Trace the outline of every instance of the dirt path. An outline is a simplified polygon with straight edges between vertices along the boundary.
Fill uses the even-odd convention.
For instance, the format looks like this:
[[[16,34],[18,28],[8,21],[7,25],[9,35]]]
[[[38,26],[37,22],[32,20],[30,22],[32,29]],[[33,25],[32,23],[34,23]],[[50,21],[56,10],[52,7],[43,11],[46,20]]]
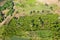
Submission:
[[[3,21],[2,22],[1,24],[0,22],[0,27],[4,25],[4,24],[8,24],[12,18],[13,18],[16,13],[14,12],[12,16],[11,15],[7,16],[7,18]]]

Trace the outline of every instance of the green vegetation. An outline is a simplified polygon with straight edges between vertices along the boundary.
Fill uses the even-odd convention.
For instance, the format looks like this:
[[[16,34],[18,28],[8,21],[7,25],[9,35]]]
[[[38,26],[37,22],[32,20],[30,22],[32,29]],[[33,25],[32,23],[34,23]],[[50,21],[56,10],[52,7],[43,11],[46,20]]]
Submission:
[[[0,11],[4,10],[9,7],[12,8],[9,6],[12,6],[12,1],[9,1],[7,0],[5,4],[2,6],[0,10],[2,10]]]
[[[20,17],[19,19],[14,18],[10,21],[10,23],[7,25],[4,26],[4,32],[3,32],[3,36],[5,36],[5,37],[8,36],[8,37],[12,37],[12,36],[19,36],[19,37],[22,37],[23,36],[27,38],[27,36],[28,36],[29,38],[31,38],[30,36],[32,36],[33,37],[32,35],[33,35],[34,31],[36,36],[37,35],[37,37],[39,37],[40,38],[41,37],[41,38],[48,38],[49,39],[49,38],[52,38],[52,40],[55,38],[57,38],[57,39],[60,38],[59,36],[60,34],[59,35],[60,23],[58,18],[58,15],[55,14],[43,14],[43,15],[41,14],[42,15],[24,16],[24,17]],[[24,32],[28,32],[29,33],[32,32],[32,34],[31,35],[29,34],[29,35],[27,35],[27,33],[25,34]],[[44,22],[42,23],[42,21]],[[54,17],[52,18],[52,17]],[[45,40],[43,39],[43,40]],[[33,31],[33,32],[32,31]],[[30,35],[30,36],[29,36]],[[46,40],[47,40],[47,39]]]
[[[6,1],[6,3],[1,7],[0,8],[0,22],[4,21],[3,20],[2,21],[3,17],[1,14],[2,11],[6,9],[9,9],[8,13],[6,15],[8,16],[9,15],[13,16],[12,15],[15,9],[12,7],[15,6],[17,7],[16,11],[17,9],[17,13],[21,13],[23,12],[28,15],[23,16],[21,16],[18,18],[14,17],[8,24],[4,25],[0,28],[0,33],[1,31],[0,35],[0,39],[1,38],[4,40],[60,40],[60,19],[58,19],[59,17],[59,15],[55,14],[54,10],[55,10],[59,7],[57,5],[53,4],[51,5],[39,3],[39,5],[35,5],[36,3],[36,1],[34,0],[21,0],[23,1],[19,0],[21,1],[19,3],[15,3],[15,5],[12,0],[10,1],[11,0]],[[8,21],[8,20],[7,19],[7,21]]]
[[[15,10],[13,9],[14,3],[13,4],[12,0],[7,0],[5,4],[2,6],[0,6],[0,22],[2,22],[3,21],[5,17],[4,14],[1,12],[4,10],[9,9],[8,13],[6,15],[5,13],[6,16],[11,15],[12,15]]]

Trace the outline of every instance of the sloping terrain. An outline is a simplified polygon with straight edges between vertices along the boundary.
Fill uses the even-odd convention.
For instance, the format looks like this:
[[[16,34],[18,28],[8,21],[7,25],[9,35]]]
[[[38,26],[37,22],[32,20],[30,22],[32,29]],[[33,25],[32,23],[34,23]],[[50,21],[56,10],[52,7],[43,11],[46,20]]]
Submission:
[[[60,14],[59,16],[60,12],[59,9],[60,11],[60,7],[57,5],[59,5],[58,0],[53,1],[55,0],[6,0],[6,1],[3,5],[1,4],[3,6],[0,6],[0,33],[1,31],[0,35],[0,39],[5,40],[60,40]]]

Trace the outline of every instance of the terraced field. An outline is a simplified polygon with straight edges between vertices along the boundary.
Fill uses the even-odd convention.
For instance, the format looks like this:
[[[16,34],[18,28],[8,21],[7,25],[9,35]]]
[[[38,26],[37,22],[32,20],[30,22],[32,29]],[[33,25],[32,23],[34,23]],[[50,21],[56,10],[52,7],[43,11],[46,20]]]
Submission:
[[[0,8],[0,40],[60,40],[60,7],[58,5],[60,4],[58,4],[58,0],[56,0],[54,3],[53,0],[47,1],[49,0],[45,0],[48,2],[46,2],[43,0],[4,0],[6,1],[1,1],[0,5],[1,3]],[[44,2],[39,2],[42,1]],[[50,3],[52,4],[47,4]],[[55,3],[56,1],[57,3]]]

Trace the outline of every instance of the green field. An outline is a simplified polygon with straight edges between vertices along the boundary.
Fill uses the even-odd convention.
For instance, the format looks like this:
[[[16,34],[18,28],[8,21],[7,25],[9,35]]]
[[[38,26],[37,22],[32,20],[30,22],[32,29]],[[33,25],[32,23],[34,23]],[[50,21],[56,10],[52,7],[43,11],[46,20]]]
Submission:
[[[6,18],[5,19],[4,15],[6,15],[7,18],[9,15],[13,16],[14,12],[17,14],[22,15],[23,13],[24,16],[15,17],[15,16],[12,18],[8,24],[5,24],[0,27],[0,39],[5,40],[60,40],[60,18],[59,20],[60,14],[59,16],[56,12],[55,14],[55,10],[59,8],[56,4],[51,4],[51,5],[40,3],[39,2],[37,6],[36,4],[36,0],[19,0],[21,1],[17,0],[19,1],[15,0],[11,1],[13,0],[6,0],[5,4],[2,6],[0,6],[0,18],[0,23],[4,21]],[[6,9],[10,10],[5,14],[3,15],[1,13],[3,13],[4,9],[5,11]]]

